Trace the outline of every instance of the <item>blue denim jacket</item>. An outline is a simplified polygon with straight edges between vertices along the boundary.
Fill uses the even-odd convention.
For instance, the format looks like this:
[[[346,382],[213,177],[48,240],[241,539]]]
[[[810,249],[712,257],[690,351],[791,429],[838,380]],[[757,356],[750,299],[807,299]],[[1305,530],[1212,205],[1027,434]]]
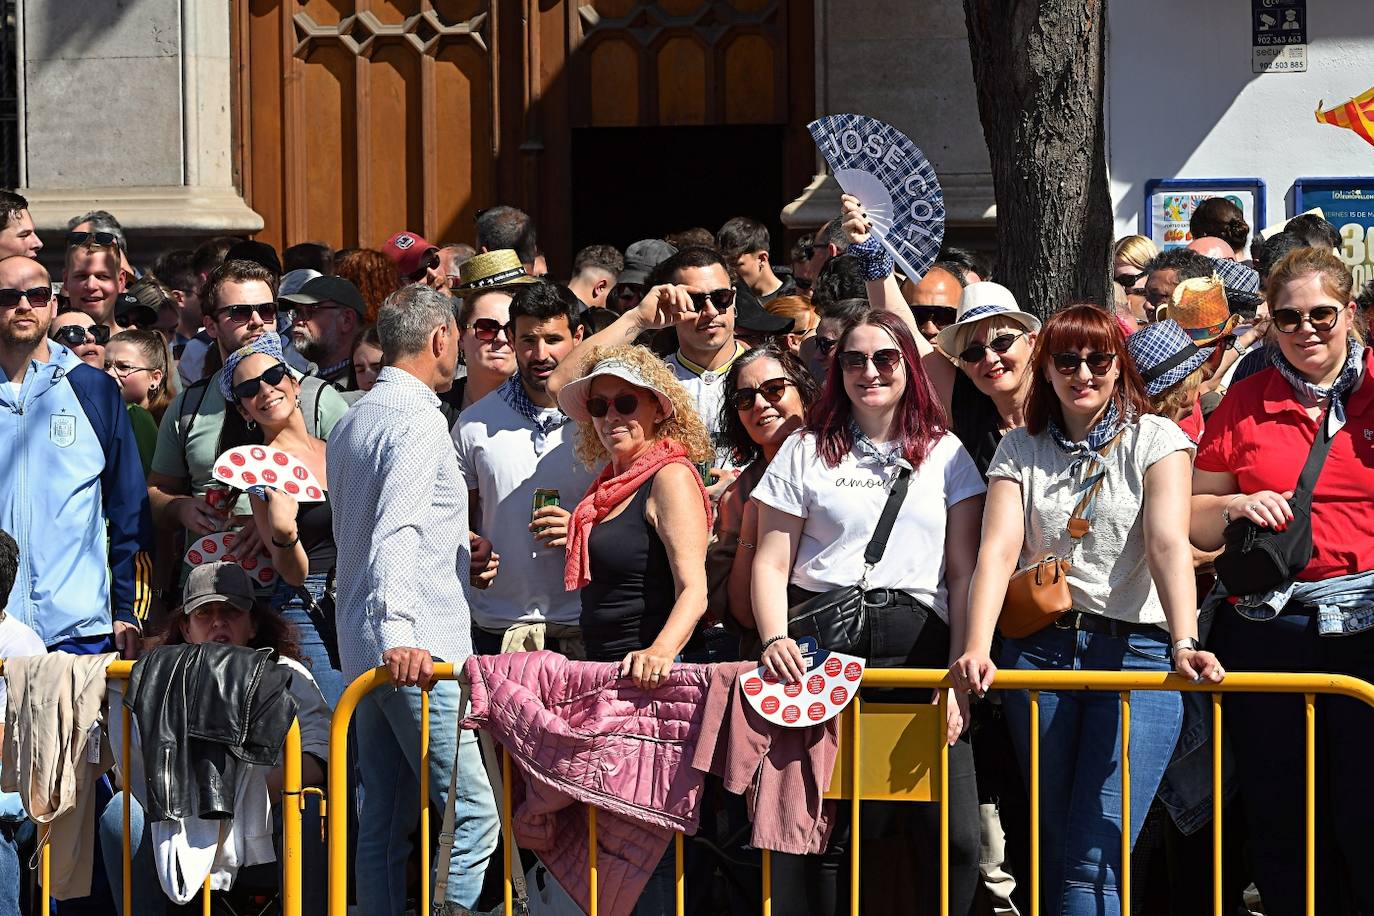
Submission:
[[[1205,693],[1184,693],[1184,719],[1178,743],[1159,790],[1159,797],[1182,832],[1190,835],[1210,822],[1212,811],[1212,724],[1210,696]],[[1319,635],[1337,637],[1360,632],[1374,626],[1374,570],[1315,582],[1293,582],[1264,595],[1243,597],[1235,606],[1236,612],[1253,621],[1274,620],[1288,603],[1304,604],[1317,608]],[[1205,639],[1213,617],[1230,597],[1219,583],[1204,600],[1198,626]],[[1233,767],[1228,748],[1223,744],[1223,794],[1228,800],[1234,792]]]

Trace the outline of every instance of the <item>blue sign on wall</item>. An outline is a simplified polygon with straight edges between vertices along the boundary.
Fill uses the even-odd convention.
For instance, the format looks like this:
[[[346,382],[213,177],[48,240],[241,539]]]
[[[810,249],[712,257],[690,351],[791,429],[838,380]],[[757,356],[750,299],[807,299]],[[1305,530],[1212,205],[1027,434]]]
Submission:
[[[1342,243],[1337,253],[1352,271],[1357,289],[1374,279],[1374,177],[1299,178],[1294,183],[1294,213],[1301,213],[1316,207],[1321,209],[1324,215],[1340,232]]]

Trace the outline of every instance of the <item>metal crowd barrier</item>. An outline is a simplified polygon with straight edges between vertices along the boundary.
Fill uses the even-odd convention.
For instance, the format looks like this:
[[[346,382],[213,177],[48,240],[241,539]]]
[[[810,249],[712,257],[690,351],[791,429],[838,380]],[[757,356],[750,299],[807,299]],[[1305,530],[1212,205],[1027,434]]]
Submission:
[[[292,723],[283,752],[283,874],[281,891],[283,916],[301,916],[301,835],[302,813],[305,801],[302,789],[302,757],[299,721]],[[128,781],[131,770],[132,716],[130,710],[121,703],[119,708],[123,741],[119,770],[122,781],[122,913],[132,916],[132,888],[131,793]],[[47,842],[49,826],[38,826],[38,841],[41,848],[40,874],[42,914],[53,912],[50,895],[52,860],[51,845]],[[134,662],[115,660],[106,669],[106,680],[128,681]],[[201,895],[203,915],[210,916],[212,904],[211,880],[207,876]],[[100,853],[98,848],[94,857],[95,867],[100,869]],[[0,675],[3,675],[4,660],[0,660]]]
[[[1040,914],[1039,765],[1039,697],[1041,692],[1090,691],[1119,692],[1122,722],[1122,825],[1130,824],[1131,691],[1203,692],[1212,694],[1212,722],[1215,735],[1222,731],[1224,693],[1287,693],[1304,695],[1306,710],[1305,832],[1306,914],[1315,916],[1315,699],[1318,694],[1347,696],[1374,707],[1374,685],[1354,677],[1330,674],[1228,673],[1222,685],[1199,684],[1165,673],[1101,671],[1041,671],[999,670],[994,690],[1023,689],[1030,693],[1030,914]],[[840,751],[827,798],[850,802],[852,815],[850,912],[860,914],[860,801],[928,801],[939,802],[940,912],[948,914],[948,748],[943,739],[947,692],[938,705],[864,702],[859,695],[842,714]],[[377,668],[352,682],[333,713],[330,760],[346,761],[348,725],[359,701],[371,690],[391,683],[386,668]],[[336,815],[329,823],[329,916],[346,916],[347,818]],[[428,777],[428,699],[425,695],[421,727],[420,794],[421,913],[430,912]],[[863,676],[862,687],[911,689],[949,687],[946,669],[867,669]],[[1222,916],[1222,742],[1212,742],[1213,823],[1213,911]],[[502,751],[505,913],[514,915],[510,831],[510,756]],[[590,916],[598,912],[597,809],[588,807]],[[1129,829],[1122,829],[1121,915],[1129,916],[1131,891]],[[685,914],[683,834],[675,836],[676,914]],[[762,914],[772,916],[770,853],[762,850]],[[343,767],[329,767],[329,797],[345,799],[347,778]],[[435,680],[455,679],[453,664],[435,664]],[[299,809],[295,833],[299,839]]]

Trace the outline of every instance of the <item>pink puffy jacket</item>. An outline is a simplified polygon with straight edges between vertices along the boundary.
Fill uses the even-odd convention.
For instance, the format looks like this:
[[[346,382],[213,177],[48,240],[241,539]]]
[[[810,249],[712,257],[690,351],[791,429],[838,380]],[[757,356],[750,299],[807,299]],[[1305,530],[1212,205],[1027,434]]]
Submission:
[[[643,690],[618,675],[618,664],[575,663],[556,653],[543,651],[469,658],[463,668],[471,686],[471,707],[464,726],[485,728],[510,752],[519,772],[512,785],[513,826],[518,844],[538,853],[547,868],[584,911],[589,909],[587,804],[598,810],[599,911],[610,916],[629,914],[676,831],[696,833],[703,774],[691,766],[713,666],[676,664],[663,684],[655,690]]]

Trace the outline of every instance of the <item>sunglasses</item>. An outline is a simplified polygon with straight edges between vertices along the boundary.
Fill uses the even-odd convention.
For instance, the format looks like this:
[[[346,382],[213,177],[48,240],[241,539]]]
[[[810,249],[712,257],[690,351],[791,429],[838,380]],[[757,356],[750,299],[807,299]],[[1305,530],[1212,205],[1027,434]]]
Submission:
[[[636,286],[627,286],[618,292],[616,298],[623,301],[627,301],[633,299],[639,299],[643,297],[643,290]]]
[[[838,344],[838,339],[824,337],[817,334],[814,339],[817,352],[822,358],[828,358]]]
[[[594,418],[604,418],[613,406],[619,416],[631,416],[638,408],[640,401],[639,395],[631,393],[625,393],[610,399],[599,396],[589,397],[586,402],[587,412]]]
[[[939,328],[943,328],[953,323],[956,318],[956,311],[955,307],[923,305],[911,305],[914,318],[918,326],[929,322],[934,324]]]
[[[891,374],[901,362],[901,354],[898,349],[890,348],[876,351],[870,355],[856,350],[849,350],[842,352],[839,356],[840,362],[844,370],[852,372],[862,372],[870,361],[879,373],[884,375]]]
[[[133,312],[115,316],[115,321],[118,326],[126,329],[131,327],[143,330],[151,329],[156,325],[157,314],[151,310],[145,311],[138,309]],[[152,318],[148,317],[151,313]]]
[[[50,286],[42,286],[24,290],[13,288],[6,288],[0,289],[0,308],[7,309],[16,307],[22,299],[26,299],[31,306],[42,306],[47,304],[51,301],[53,294]]]
[[[342,307],[337,304],[328,304],[316,303],[312,304],[302,303],[298,303],[294,305],[294,311],[296,316],[305,321],[310,321],[317,312],[338,309]]]
[[[1318,306],[1305,313],[1293,308],[1283,308],[1275,310],[1271,313],[1272,324],[1280,333],[1291,334],[1298,332],[1305,319],[1316,332],[1329,332],[1335,325],[1339,317],[1340,308],[1333,306]]]
[[[789,378],[775,378],[762,383],[757,387],[740,388],[731,395],[731,403],[735,410],[744,411],[753,407],[759,394],[770,404],[777,405],[784,396],[788,387],[794,384]]]
[[[1080,366],[1086,362],[1093,376],[1103,376],[1108,372],[1116,359],[1117,354],[1093,351],[1086,358],[1076,352],[1068,352],[1056,353],[1052,355],[1052,361],[1055,368],[1061,375],[1070,376],[1076,374]]]
[[[214,316],[219,317],[226,316],[235,323],[247,323],[255,312],[264,322],[275,321],[279,306],[274,302],[258,304],[246,304],[226,306],[216,311]]]
[[[492,342],[499,336],[505,333],[506,327],[493,318],[481,318],[473,321],[470,327],[477,340],[485,342]]]
[[[1128,274],[1124,273],[1113,278],[1115,283],[1122,287],[1127,292],[1133,292],[1133,289],[1138,282],[1148,276],[1148,273],[1144,272],[1136,274]]]
[[[810,261],[814,256],[818,246],[811,244],[806,244],[801,247],[802,260]]]
[[[285,363],[278,363],[268,369],[258,376],[233,385],[231,391],[236,402],[242,401],[255,396],[259,393],[262,383],[266,383],[270,387],[279,385],[287,375],[288,369]]]
[[[97,247],[117,247],[118,239],[116,235],[107,231],[73,231],[68,233],[67,244],[68,248],[90,245]]]
[[[88,328],[77,325],[64,325],[51,333],[51,338],[67,347],[72,348],[86,344],[89,337],[95,344],[104,346],[109,340],[111,335],[109,327],[102,325],[96,325]]]
[[[429,270],[438,268],[440,264],[440,258],[437,252],[431,251],[423,263],[414,271],[407,275],[407,279],[412,282],[419,282],[425,279]]]
[[[708,299],[717,312],[724,312],[731,307],[735,299],[736,291],[732,288],[726,287],[704,292],[689,292],[688,294],[696,310],[703,311]]]
[[[1019,333],[1007,333],[999,335],[986,344],[972,344],[958,355],[959,360],[968,363],[976,363],[985,359],[986,351],[990,350],[999,355],[1007,353],[1017,340],[1024,336],[1024,332]]]

